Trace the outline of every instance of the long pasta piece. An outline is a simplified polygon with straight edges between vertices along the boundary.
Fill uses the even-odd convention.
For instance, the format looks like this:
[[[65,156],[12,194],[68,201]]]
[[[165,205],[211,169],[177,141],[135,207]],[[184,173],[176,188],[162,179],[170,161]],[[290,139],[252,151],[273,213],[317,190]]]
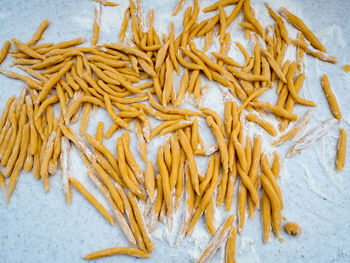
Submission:
[[[204,262],[208,262],[210,259],[214,254],[221,244],[225,242],[233,226],[232,226],[234,219],[234,215],[230,215],[226,220],[224,224],[217,230],[215,234],[212,238],[207,247],[201,256],[197,263]]]
[[[301,48],[308,54],[322,61],[323,61],[335,64],[339,61],[338,60],[337,58],[326,53],[318,50],[309,45],[305,42],[301,40],[297,39],[293,40],[292,39],[292,43],[300,48]]]
[[[145,199],[144,195],[137,184],[137,182],[133,181],[130,177],[128,173],[128,164],[127,164],[124,150],[122,138],[118,138],[117,143],[117,150],[118,160],[119,170],[123,179],[123,180],[127,186],[130,190],[131,191],[142,199]]]
[[[130,191],[128,194],[129,202],[130,202],[133,209],[133,212],[135,216],[137,222],[139,226],[140,231],[142,235],[144,242],[148,252],[152,252],[154,248],[153,245],[153,243],[150,238],[147,232],[147,228],[146,230],[144,219],[139,209],[135,195],[133,195]]]
[[[71,203],[71,190],[69,180],[69,157],[70,147],[70,143],[67,137],[63,136],[62,138],[61,147],[60,163],[62,178],[62,187],[65,193],[66,199],[66,203],[69,204]]]
[[[304,149],[308,147],[310,145],[315,141],[326,135],[336,124],[338,122],[334,119],[330,119],[323,122],[317,127],[310,131],[302,138],[296,143],[293,145],[287,154],[288,159],[296,153],[300,152]]]
[[[0,65],[3,62],[7,55],[10,48],[10,44],[11,45],[9,40],[7,40],[3,45],[3,46],[0,51]]]
[[[29,142],[29,124],[25,124],[22,131],[21,142],[21,149],[18,158],[12,171],[9,183],[8,190],[6,198],[6,202],[8,205],[11,196],[16,186],[17,182],[19,176],[25,160],[28,146]]]
[[[233,226],[230,232],[229,236],[227,240],[226,247],[226,263],[235,263],[235,252],[236,238],[237,230],[236,226]]]
[[[117,255],[127,255],[142,258],[148,258],[150,255],[142,250],[137,248],[131,247],[113,247],[115,248],[111,248],[105,249],[90,253],[84,256],[84,259],[88,260],[92,260],[97,259],[103,257]]]
[[[189,236],[192,234],[194,227],[198,221],[200,217],[206,208],[212,198],[214,191],[216,188],[218,183],[219,177],[219,172],[220,168],[219,161],[219,155],[216,155],[215,162],[215,166],[213,176],[210,185],[204,194],[197,209],[193,215],[191,219],[191,221],[187,230],[187,236]]]
[[[76,189],[93,205],[107,220],[107,221],[113,225],[115,225],[115,222],[113,218],[109,213],[97,200],[93,195],[88,192],[88,191],[83,185],[80,181],[73,177],[69,177],[69,180]]]
[[[301,130],[305,128],[305,127],[308,123],[312,115],[313,111],[313,109],[309,109],[305,114],[300,121],[295,124],[292,129],[290,129],[287,133],[283,135],[277,140],[272,142],[272,145],[279,145],[295,137]]]
[[[94,46],[96,45],[98,41],[100,28],[101,20],[99,12],[95,7],[94,13],[94,17],[93,30],[93,34],[92,38],[91,45]]]
[[[179,0],[177,5],[173,13],[172,12],[172,16],[175,16],[180,12],[184,5],[186,1],[187,0]]]
[[[345,164],[346,151],[347,135],[343,127],[340,130],[340,134],[338,144],[338,150],[336,163],[336,167],[338,171],[341,171],[343,168]]]
[[[193,186],[194,189],[197,194],[200,194],[199,187],[199,183],[197,166],[194,157],[190,143],[190,142],[185,134],[182,130],[179,130],[178,133],[179,137],[179,141],[184,151],[188,161],[191,175],[191,179]]]
[[[260,162],[262,143],[261,136],[259,135],[255,135],[253,152],[252,155],[252,161],[250,169],[248,174],[253,184],[256,189],[258,188],[258,175]],[[251,218],[254,218],[255,205],[251,197],[250,196],[248,202],[249,208],[249,214]]]
[[[313,46],[317,49],[323,52],[327,52],[324,46],[323,45],[316,37],[308,27],[304,24],[302,20],[293,14],[288,11],[287,9],[283,7],[279,9],[279,14],[282,16],[290,23],[301,31],[305,37],[305,38],[309,40],[312,46]]]
[[[279,237],[280,230],[281,226],[281,209],[279,199],[277,195],[267,177],[263,174],[262,173],[260,177],[262,185],[269,199],[271,204],[272,214],[272,223],[274,231],[276,236]]]
[[[340,112],[339,106],[337,102],[336,98],[332,91],[330,87],[330,82],[329,84],[328,76],[325,74],[324,74],[321,81],[323,89],[325,93],[329,104],[332,112],[334,116],[337,120],[340,120],[342,117],[341,110]]]
[[[131,229],[135,238],[137,245],[141,250],[146,251],[146,249],[144,241],[138,224],[134,214],[133,209],[127,196],[124,190],[121,186],[116,184],[115,186],[117,189],[123,201],[126,213],[126,215],[129,221]]]
[[[215,136],[218,143],[219,148],[221,155],[221,159],[225,173],[229,172],[228,171],[228,155],[227,146],[222,131],[219,127],[214,121],[214,119],[210,116],[209,116],[206,118],[208,126],[210,127],[212,131]]]
[[[157,165],[161,176],[162,186],[165,203],[167,208],[170,221],[173,215],[173,201],[171,192],[169,179],[169,175],[164,159],[164,151],[162,146],[160,146],[158,151],[157,158]],[[169,225],[169,229],[171,227],[170,223]]]
[[[122,135],[123,149],[124,147],[125,157],[126,161],[130,167],[133,171],[139,183],[143,185],[144,183],[144,178],[141,170],[135,159],[132,154],[129,146],[130,142],[130,136],[128,132],[124,132]]]
[[[254,114],[248,114],[247,116],[246,114],[246,119],[249,121],[253,122],[257,124],[270,134],[272,136],[277,136],[277,132],[275,128],[268,122],[267,121],[260,118],[259,117],[258,115]]]

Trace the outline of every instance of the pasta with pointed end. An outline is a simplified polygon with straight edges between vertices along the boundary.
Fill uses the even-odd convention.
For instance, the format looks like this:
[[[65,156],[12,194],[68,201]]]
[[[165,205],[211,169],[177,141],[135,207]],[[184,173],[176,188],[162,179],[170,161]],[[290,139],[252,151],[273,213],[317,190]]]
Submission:
[[[338,171],[341,171],[343,168],[345,164],[346,151],[347,135],[343,127],[340,130],[340,134],[338,144],[338,150],[336,163],[336,167]]]
[[[327,52],[324,46],[323,45],[316,37],[308,27],[304,24],[302,20],[293,14],[291,13],[286,9],[282,7],[282,8],[279,9],[279,14],[284,17],[287,21],[300,30],[303,34],[310,42],[312,46],[319,50],[323,52]]]
[[[94,196],[90,194],[80,181],[73,177],[69,177],[69,180],[76,189],[93,205],[107,220],[109,222],[113,225],[115,225],[115,222],[113,218],[108,212],[97,200]]]
[[[259,116],[255,114],[248,114],[247,116],[246,114],[246,119],[249,121],[253,122],[257,124],[270,134],[272,136],[277,136],[277,132],[275,128],[268,122],[265,120],[261,118],[259,118]]]
[[[336,98],[332,91],[330,87],[330,82],[329,84],[328,76],[325,74],[324,74],[321,81],[323,89],[325,93],[329,104],[332,112],[334,116],[337,120],[340,120],[342,117],[341,110],[340,112],[339,106],[337,102]]]
[[[231,230],[233,226],[234,216],[235,215],[230,215],[226,220],[220,227],[212,238],[207,247],[201,256],[197,263],[208,262],[222,243],[224,243],[228,237]]]
[[[210,116],[209,116],[206,118],[208,126],[210,127],[218,143],[219,148],[221,155],[221,159],[225,173],[226,172],[228,171],[228,155],[227,146],[225,141],[224,136],[221,130],[218,125],[214,122],[214,119]]]
[[[10,48],[10,44],[11,45],[9,40],[6,40],[4,44],[0,51],[0,65],[3,62],[7,55]]]
[[[278,196],[277,195],[267,177],[263,174],[261,174],[260,179],[261,179],[261,183],[270,201],[272,213],[272,223],[274,231],[276,236],[279,237],[280,230],[281,226],[281,208]]]
[[[17,182],[19,176],[24,163],[26,157],[27,149],[29,142],[29,124],[25,124],[22,130],[21,143],[21,149],[17,160],[12,171],[8,187],[8,190],[6,198],[6,203],[8,204],[11,196],[16,186]]]
[[[152,252],[154,248],[153,245],[153,243],[148,235],[145,225],[144,219],[139,209],[137,201],[135,195],[133,195],[130,191],[128,194],[129,201],[132,207],[135,218],[137,222],[142,236],[146,247],[148,252]]]
[[[84,256],[84,259],[91,260],[97,259],[103,257],[117,255],[127,255],[142,258],[148,258],[150,255],[142,250],[137,248],[131,247],[113,247],[115,248],[110,248],[101,250],[94,252],[91,253]]]
[[[152,160],[147,160],[146,165],[144,176],[145,176],[145,187],[148,195],[152,202],[154,201],[155,195],[155,175],[153,165],[151,161]]]
[[[197,194],[200,194],[199,188],[199,184],[198,171],[196,163],[190,143],[185,133],[181,130],[178,131],[179,141],[185,153],[187,159],[189,163],[190,172],[191,176],[191,179],[193,186],[194,189]]]

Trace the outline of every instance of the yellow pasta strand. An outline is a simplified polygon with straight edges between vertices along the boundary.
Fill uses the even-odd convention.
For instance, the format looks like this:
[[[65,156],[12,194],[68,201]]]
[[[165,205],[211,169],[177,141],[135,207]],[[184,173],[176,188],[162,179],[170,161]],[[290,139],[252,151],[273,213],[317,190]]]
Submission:
[[[229,236],[227,240],[226,247],[226,263],[235,263],[235,254],[236,238],[237,230],[236,226],[233,226],[230,232]]]
[[[113,247],[115,248],[110,248],[101,250],[94,252],[91,253],[84,256],[84,259],[88,260],[92,260],[97,259],[103,257],[117,255],[127,255],[142,258],[148,258],[150,255],[142,250],[137,248],[131,247]]]
[[[228,171],[228,155],[227,146],[225,141],[224,136],[218,125],[214,122],[214,119],[210,116],[208,116],[206,120],[208,125],[211,129],[218,143],[219,148],[221,155],[221,159],[225,173],[229,172]]]
[[[290,23],[302,32],[305,37],[309,40],[312,46],[319,50],[323,52],[327,52],[324,46],[323,45],[312,32],[303,22],[302,20],[293,14],[288,11],[287,9],[283,7],[279,9],[279,14],[282,16]]]
[[[338,171],[341,171],[343,168],[345,164],[346,151],[347,135],[343,127],[340,130],[340,134],[338,144],[338,150],[336,163],[336,167]]]
[[[330,82],[329,84],[328,76],[325,74],[324,74],[321,81],[323,89],[325,93],[329,104],[332,112],[335,118],[339,120],[342,118],[342,115],[338,104],[335,96],[332,91],[330,87]]]
[[[190,142],[185,134],[182,130],[180,130],[178,131],[179,141],[186,155],[186,157],[189,163],[190,172],[191,176],[191,180],[193,185],[193,188],[197,194],[200,194],[199,187],[199,182],[197,166],[194,157]]]
[[[151,200],[153,203],[155,196],[155,175],[153,165],[151,161],[152,160],[147,160],[146,164],[145,173],[145,186],[148,196]]]
[[[234,219],[234,215],[230,215],[226,220],[223,225],[220,226],[220,227],[212,238],[207,247],[201,256],[197,263],[200,263],[209,262],[210,258],[211,258],[222,243],[226,241],[232,228],[233,223]]]
[[[22,130],[21,139],[21,143],[20,141],[21,147],[20,152],[13,169],[11,175],[8,187],[8,190],[6,198],[6,202],[8,205],[11,196],[16,186],[18,178],[22,169],[26,156],[28,146],[29,142],[29,124],[25,124]]]
[[[173,203],[169,179],[169,175],[164,159],[164,151],[162,146],[160,146],[158,150],[157,159],[157,164],[159,172],[161,176],[162,185],[163,193],[168,215],[170,220],[173,214]]]
[[[279,199],[276,193],[270,183],[268,178],[263,174],[261,174],[260,179],[261,179],[261,183],[270,201],[272,213],[272,223],[274,231],[276,236],[279,237],[280,230],[281,224],[281,209]]]
[[[248,114],[247,116],[246,114],[246,119],[249,121],[253,122],[257,124],[264,129],[272,136],[277,136],[277,132],[275,128],[268,122],[260,118],[259,117],[258,115],[254,114]]]
[[[115,222],[113,218],[109,213],[97,200],[93,195],[88,192],[88,191],[83,185],[80,181],[73,177],[69,177],[69,180],[76,189],[93,205],[107,220],[109,222],[113,225],[115,225]]]
[[[10,44],[11,45],[9,40],[6,40],[4,44],[0,51],[0,65],[3,62],[7,55],[10,48]]]

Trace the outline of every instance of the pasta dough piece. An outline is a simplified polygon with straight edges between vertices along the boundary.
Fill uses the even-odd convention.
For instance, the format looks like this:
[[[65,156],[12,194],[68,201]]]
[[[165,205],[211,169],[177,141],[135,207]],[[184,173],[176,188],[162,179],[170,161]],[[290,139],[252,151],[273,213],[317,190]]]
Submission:
[[[6,202],[8,205],[11,196],[16,186],[17,182],[19,176],[25,160],[28,146],[29,142],[29,124],[25,124],[22,130],[21,143],[20,142],[21,146],[20,152],[13,169],[11,175],[8,187],[8,190],[6,198]]]
[[[246,119],[249,121],[253,122],[257,124],[264,129],[272,136],[277,136],[277,132],[275,128],[268,122],[258,117],[258,115],[254,114],[248,114],[247,116],[246,114]]]
[[[341,171],[343,168],[345,164],[346,156],[346,151],[347,135],[343,127],[340,130],[340,134],[338,144],[338,151],[336,163],[336,167],[338,171]]]
[[[306,148],[315,141],[326,135],[336,124],[338,122],[334,119],[330,119],[323,122],[318,126],[312,130],[307,133],[307,134],[291,147],[291,148],[287,154],[288,158],[292,157],[295,153],[301,152],[302,150]]]
[[[233,226],[234,216],[235,215],[230,215],[226,220],[224,224],[217,230],[215,234],[212,238],[207,247],[201,256],[197,263],[206,262],[208,262],[210,259],[214,254],[221,244],[225,242]]]
[[[295,222],[289,222],[285,225],[285,229],[287,233],[291,235],[296,236],[300,235],[302,230],[299,224]]]
[[[64,65],[60,70],[51,77],[50,78],[44,85],[41,90],[35,102],[35,104],[38,104],[44,100],[50,91],[56,84],[61,78],[64,74],[70,70],[74,63],[74,61],[69,61],[64,64]]]
[[[139,188],[136,182],[133,181],[130,177],[128,173],[128,164],[127,164],[124,150],[122,138],[120,136],[117,141],[117,154],[118,158],[119,170],[123,179],[123,180],[129,189],[131,191],[142,199],[146,199],[145,198],[142,192]]]
[[[52,156],[54,149],[54,143],[56,136],[56,131],[53,131],[48,138],[47,142],[46,147],[44,158],[41,165],[40,173],[41,177],[44,187],[45,192],[49,191],[50,186],[48,178],[49,174],[49,170],[48,172],[49,166],[49,162]]]
[[[11,45],[9,40],[7,40],[3,45],[3,46],[0,51],[0,65],[3,62],[7,55],[10,48],[10,44]]]
[[[144,185],[144,178],[141,170],[135,159],[132,154],[130,150],[129,143],[130,145],[130,136],[128,132],[124,132],[122,135],[122,139],[125,156],[126,161],[130,167],[133,171],[138,181],[141,185]]]
[[[84,256],[84,259],[88,260],[92,260],[97,259],[103,257],[115,255],[127,255],[142,258],[148,258],[150,255],[142,250],[137,248],[131,247],[113,247],[115,248],[110,248],[101,250],[94,252],[91,253]]]
[[[193,186],[194,189],[197,194],[200,194],[199,188],[199,184],[198,171],[195,159],[194,158],[191,146],[189,141],[187,137],[183,131],[179,129],[178,133],[179,137],[179,141],[186,155],[187,159],[189,163],[190,172],[191,176],[191,179]]]
[[[63,136],[61,140],[62,140],[61,145],[61,149],[60,162],[62,178],[62,187],[66,197],[66,203],[69,204],[71,203],[71,190],[69,180],[69,160],[70,144],[69,140],[67,137]]]
[[[73,177],[69,177],[69,180],[76,189],[93,205],[107,220],[109,222],[113,225],[115,225],[114,219],[113,218],[109,213],[97,200],[93,195],[88,192],[88,191],[83,185],[80,181]]]
[[[173,13],[172,12],[172,16],[175,16],[180,12],[184,5],[186,1],[187,0],[179,0],[177,5]]]
[[[47,19],[45,19],[39,26],[37,30],[35,32],[32,37],[27,43],[28,46],[31,46],[36,43],[40,40],[45,30],[49,24],[49,20]]]
[[[226,263],[235,263],[235,254],[236,238],[237,230],[236,226],[233,226],[228,237],[226,245]]]
[[[157,164],[159,172],[161,176],[162,185],[163,193],[168,215],[170,221],[172,220],[173,212],[173,203],[169,180],[169,175],[164,159],[164,151],[162,146],[160,146],[158,151],[157,158]],[[171,228],[171,224],[169,224],[168,227]]]
[[[272,223],[274,231],[276,236],[279,237],[279,235],[281,224],[281,209],[279,199],[271,184],[270,182],[269,184],[269,179],[263,174],[262,173],[260,177],[262,185],[270,201],[272,212]]]
[[[336,98],[332,91],[330,87],[330,82],[329,84],[328,76],[325,74],[324,74],[321,81],[323,89],[325,93],[329,104],[332,112],[334,116],[337,120],[340,120],[342,117],[341,110],[340,112],[339,106],[337,102]]]
[[[152,160],[147,160],[146,164],[145,173],[144,172],[145,178],[145,187],[147,191],[147,193],[152,202],[154,201],[155,195],[155,175],[153,165],[151,161]]]
[[[224,136],[221,130],[218,125],[214,122],[214,119],[210,116],[209,116],[206,118],[208,126],[210,127],[212,131],[215,136],[218,143],[219,148],[221,155],[221,163],[222,161],[224,171],[227,172],[228,170],[228,155],[227,146],[225,141]]]
[[[138,142],[138,150],[141,157],[144,162],[146,162],[147,158],[147,145],[144,137],[143,130],[139,121],[137,119],[136,122],[136,131]]]
[[[128,198],[123,189],[120,185],[116,184],[115,186],[118,191],[118,192],[122,198],[124,205],[126,213],[125,213],[127,217],[129,220],[130,226],[138,246],[141,250],[146,251],[146,249],[144,241],[142,237],[140,229],[135,217],[133,210],[133,209]]]
[[[308,27],[304,24],[302,20],[293,14],[291,13],[286,9],[282,7],[282,8],[279,9],[279,14],[284,17],[287,21],[300,30],[303,34],[310,42],[312,46],[319,50],[323,52],[327,52],[325,48]]]
[[[217,155],[215,159],[215,166],[213,175],[211,181],[210,185],[203,195],[203,196],[197,209],[193,215],[187,230],[187,234],[185,235],[189,236],[192,234],[194,227],[198,221],[200,217],[213,197],[214,190],[216,189],[218,183],[219,177],[219,172],[220,168],[219,159],[220,155]]]
[[[128,194],[129,201],[131,204],[135,218],[137,222],[147,250],[149,253],[153,251],[154,247],[153,248],[153,243],[150,238],[147,232],[147,230],[145,226],[144,219],[139,209],[135,195],[133,195],[130,191]]]
[[[313,112],[313,109],[309,109],[303,117],[299,122],[295,124],[295,126],[277,140],[272,142],[272,145],[279,145],[295,137],[301,130],[305,128],[311,117]]]

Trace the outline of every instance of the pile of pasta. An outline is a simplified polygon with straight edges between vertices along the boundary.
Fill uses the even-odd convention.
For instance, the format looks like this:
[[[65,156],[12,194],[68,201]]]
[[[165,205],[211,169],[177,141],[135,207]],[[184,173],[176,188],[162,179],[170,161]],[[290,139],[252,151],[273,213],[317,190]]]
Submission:
[[[258,134],[251,138],[243,133],[245,120],[260,126],[273,137],[283,134],[269,143],[276,146],[294,138],[308,123],[312,115],[312,108],[300,119],[292,110],[296,103],[315,108],[315,103],[299,96],[305,77],[302,66],[305,54],[330,63],[336,63],[338,59],[327,54],[326,49],[300,18],[283,8],[277,12],[265,4],[275,24],[264,29],[255,16],[249,0],[220,0],[203,9],[210,17],[201,21],[197,20],[200,10],[198,0],[184,12],[182,33],[175,37],[174,24],[170,24],[170,33],[159,37],[153,23],[154,11],[149,11],[146,31],[142,19],[141,1],[130,0],[130,7],[126,9],[117,43],[98,43],[100,24],[99,12],[96,8],[91,46],[78,46],[86,41],[83,37],[58,43],[38,43],[48,25],[48,20],[43,21],[31,39],[26,43],[14,38],[4,44],[0,54],[0,64],[8,54],[14,59],[12,63],[27,74],[0,69],[0,73],[27,84],[18,97],[13,96],[8,99],[0,120],[0,157],[3,170],[0,177],[2,186],[5,191],[5,179],[9,179],[7,191],[7,203],[15,189],[21,171],[32,171],[36,179],[42,181],[46,193],[50,188],[50,179],[60,167],[67,204],[71,202],[72,186],[79,192],[113,225],[117,222],[131,246],[109,248],[86,255],[84,259],[94,259],[108,255],[123,254],[139,257],[149,257],[154,248],[150,234],[161,220],[171,228],[174,214],[184,202],[182,225],[178,240],[191,235],[199,219],[204,215],[207,228],[212,237],[198,262],[206,262],[211,258],[220,245],[226,242],[226,262],[234,262],[236,233],[242,233],[246,218],[246,206],[252,219],[256,210],[261,207],[264,243],[268,241],[271,230],[278,239],[281,229],[282,194],[278,182],[280,170],[280,159],[277,151],[273,152],[274,158],[270,166],[269,153],[262,152],[262,136]],[[326,134],[342,117],[327,76],[323,75],[321,83],[334,116],[298,140],[288,153],[290,157]],[[78,148],[87,167],[87,175],[108,201],[113,215],[69,172],[69,153],[72,145]],[[254,40],[253,55],[249,53],[241,43],[235,42],[245,58],[245,64],[240,64],[227,55],[232,35],[226,30],[241,11],[244,15],[244,22],[238,24],[244,31],[245,37]],[[232,94],[232,98],[224,101],[225,109],[224,118],[211,109],[200,106],[200,100],[208,86],[200,85],[203,78],[223,86]],[[99,122],[94,137],[86,133],[90,113],[100,108],[106,110],[113,123],[105,134],[103,122]],[[213,225],[214,207],[224,206],[229,212],[235,199],[238,203],[237,219],[231,214],[217,230]],[[169,135],[166,143],[159,146],[156,161],[147,158],[147,145],[155,136]],[[198,131],[198,118],[204,118],[216,141],[215,145],[206,145]],[[341,128],[336,166],[339,171],[344,167],[346,146],[346,132]],[[136,132],[139,153],[146,166],[143,172],[130,149],[130,135]],[[121,129],[125,130],[116,142],[116,152],[109,151],[102,141]],[[278,99],[276,104],[258,99],[267,89],[276,89]],[[199,175],[195,156],[208,156],[207,174]],[[289,45],[298,47],[296,61],[283,60]],[[216,29],[221,47],[217,52],[207,53]],[[299,30],[298,39],[290,39],[285,26],[285,20]],[[184,95],[192,97],[197,111],[181,107]],[[275,115],[279,123],[278,130],[264,118],[265,111]],[[302,229],[295,223],[290,223],[286,229],[290,233],[297,235]],[[205,37],[204,49],[197,47],[193,39]],[[74,133],[69,125],[80,120],[79,134]],[[125,33],[130,22],[132,38],[125,43]],[[174,74],[182,74],[179,87],[174,86]],[[158,126],[151,128],[150,117],[163,121]],[[177,16],[186,1],[180,0],[173,16]],[[56,117],[53,109],[54,104],[60,104],[60,114]],[[234,184],[239,184],[238,197],[234,197]],[[224,7],[234,5],[232,12],[227,14]],[[112,2],[98,1],[102,5],[115,6]],[[136,122],[134,132],[129,125],[132,120]]]

